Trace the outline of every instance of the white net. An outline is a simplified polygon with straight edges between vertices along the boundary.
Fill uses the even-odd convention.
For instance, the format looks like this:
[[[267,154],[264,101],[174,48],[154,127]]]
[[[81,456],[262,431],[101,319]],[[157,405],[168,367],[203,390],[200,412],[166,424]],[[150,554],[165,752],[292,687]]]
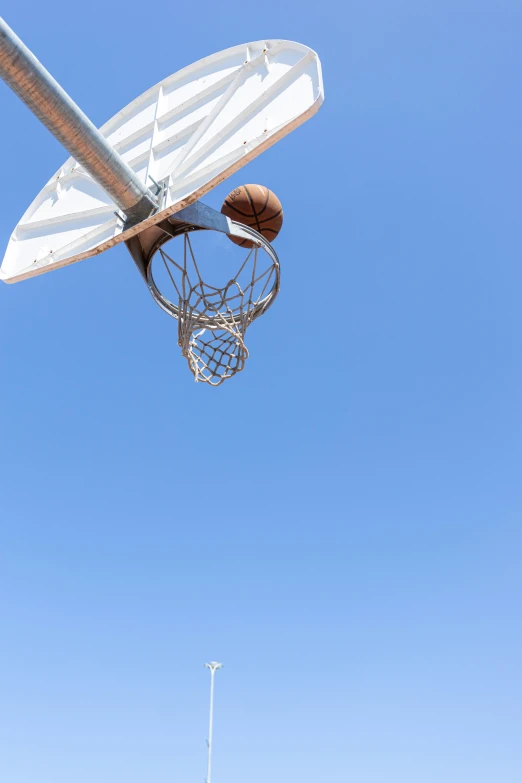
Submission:
[[[213,286],[204,281],[201,272],[201,264],[197,261],[193,238],[187,232],[168,243],[168,253],[164,244],[156,255],[164,267],[163,279],[170,282],[176,295],[171,297],[160,294],[162,305],[178,318],[178,342],[196,381],[205,382],[216,387],[243,369],[249,354],[245,344],[245,334],[249,325],[267,309],[273,301],[279,289],[279,265],[277,257],[268,242],[253,231],[257,244],[249,250],[239,249],[242,260],[239,268],[223,287]],[[220,269],[217,264],[210,269],[214,276]],[[205,277],[210,273],[205,269]]]

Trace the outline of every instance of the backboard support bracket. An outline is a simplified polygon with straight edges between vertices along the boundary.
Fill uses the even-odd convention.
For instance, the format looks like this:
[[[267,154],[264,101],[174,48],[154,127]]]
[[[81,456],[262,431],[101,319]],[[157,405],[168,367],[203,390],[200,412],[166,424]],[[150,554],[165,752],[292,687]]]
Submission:
[[[163,239],[164,233],[174,237],[189,230],[200,229],[219,231],[226,234],[236,233],[231,221],[223,214],[199,201],[196,201],[168,218],[125,241],[126,246],[143,279],[147,282],[147,267],[151,256],[156,248],[159,238]],[[121,219],[121,215],[115,214]]]
[[[159,244],[164,244],[166,234],[173,238],[181,234],[196,230],[211,230],[248,239],[252,237],[249,229],[229,219],[225,215],[200,201],[197,201],[175,213],[166,219],[146,229],[125,241],[125,245],[148,288],[150,289],[148,278],[148,265]]]

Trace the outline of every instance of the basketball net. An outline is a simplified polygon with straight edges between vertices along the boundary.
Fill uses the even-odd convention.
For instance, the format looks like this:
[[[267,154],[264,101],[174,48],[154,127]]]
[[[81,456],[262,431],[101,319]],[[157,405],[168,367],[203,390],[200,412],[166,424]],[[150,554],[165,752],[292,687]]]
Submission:
[[[209,285],[202,279],[189,234],[183,233],[183,260],[176,260],[165,249],[164,245],[159,248],[161,259],[177,294],[178,305],[172,309],[178,320],[178,343],[196,382],[205,382],[216,387],[243,369],[249,354],[245,344],[245,334],[251,323],[268,309],[278,293],[280,272],[278,259],[270,244],[258,233],[249,229],[255,245],[246,252],[246,257],[236,274],[221,288]]]

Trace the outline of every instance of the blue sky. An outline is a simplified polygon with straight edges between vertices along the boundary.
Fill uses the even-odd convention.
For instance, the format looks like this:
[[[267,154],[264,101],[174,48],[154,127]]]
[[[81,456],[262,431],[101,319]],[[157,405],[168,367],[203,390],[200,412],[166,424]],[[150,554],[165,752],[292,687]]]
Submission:
[[[520,265],[521,5],[514,2],[306,2],[231,4],[46,3],[4,1],[2,15],[98,125],[147,88],[190,62],[232,45],[265,37],[297,39],[320,52],[327,100],[318,115],[229,181],[265,183],[279,195],[285,208],[285,226],[277,242],[284,282],[277,303],[247,334],[251,355],[245,372],[216,390],[194,384],[177,347],[175,325],[154,305],[123,248],[34,280],[0,288],[2,409],[0,479],[0,779],[9,783],[204,783],[209,658],[226,663],[217,676],[214,783],[352,781],[359,783],[520,783],[522,771],[519,737],[522,698],[521,655],[522,290]],[[39,189],[68,155],[8,89],[0,84],[4,195],[0,229],[3,244]],[[218,208],[229,185],[210,193],[207,202]]]

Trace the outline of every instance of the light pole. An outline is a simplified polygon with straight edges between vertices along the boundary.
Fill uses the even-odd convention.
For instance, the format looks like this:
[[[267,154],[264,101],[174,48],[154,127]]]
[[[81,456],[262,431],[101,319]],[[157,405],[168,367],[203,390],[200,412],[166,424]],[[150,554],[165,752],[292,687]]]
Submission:
[[[204,664],[210,671],[211,676],[210,697],[210,711],[209,724],[208,747],[208,763],[206,783],[211,783],[211,772],[212,750],[213,719],[214,684],[214,679],[216,671],[222,667],[222,663],[212,662]]]

